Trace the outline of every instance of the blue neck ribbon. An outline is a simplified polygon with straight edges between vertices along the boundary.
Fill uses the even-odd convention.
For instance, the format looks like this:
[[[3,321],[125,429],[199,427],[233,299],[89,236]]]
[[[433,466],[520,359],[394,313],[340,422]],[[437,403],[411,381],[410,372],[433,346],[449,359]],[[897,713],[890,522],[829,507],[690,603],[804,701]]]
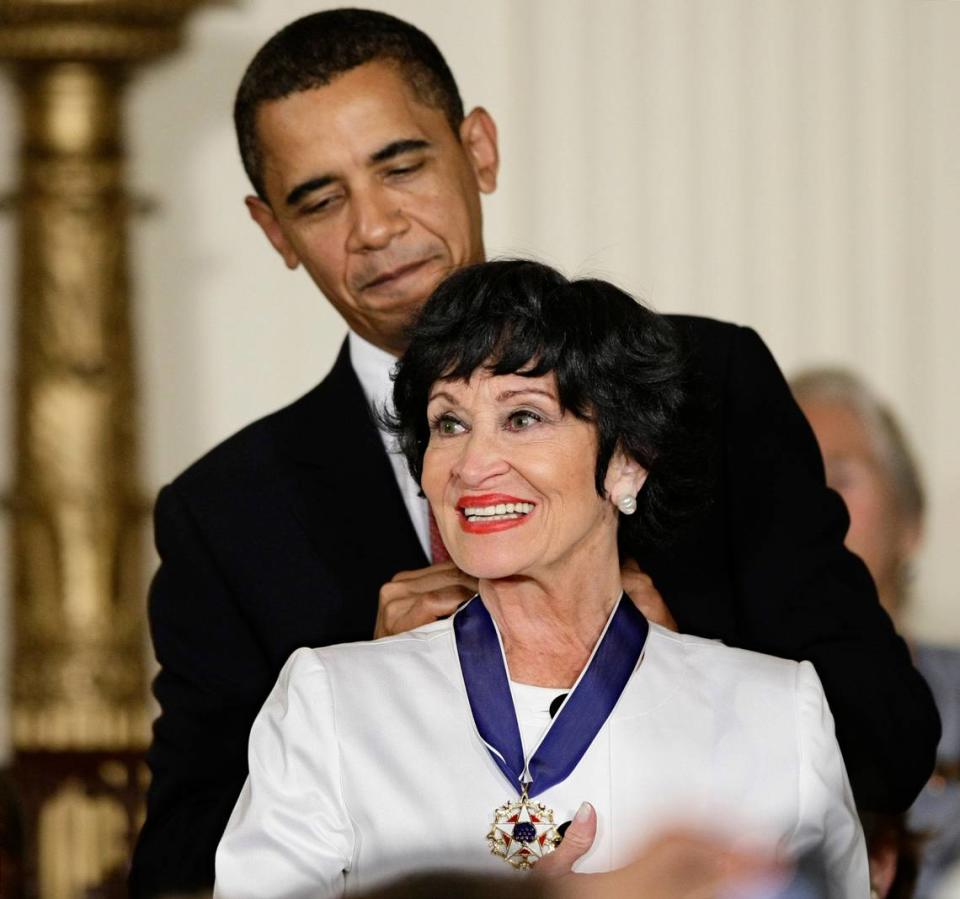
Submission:
[[[649,629],[648,622],[624,593],[620,599],[590,661],[529,760],[525,760],[504,658],[495,624],[479,597],[474,598],[455,614],[453,626],[459,660],[475,725],[492,757],[510,784],[531,798],[561,782],[574,770],[614,708],[641,655]]]

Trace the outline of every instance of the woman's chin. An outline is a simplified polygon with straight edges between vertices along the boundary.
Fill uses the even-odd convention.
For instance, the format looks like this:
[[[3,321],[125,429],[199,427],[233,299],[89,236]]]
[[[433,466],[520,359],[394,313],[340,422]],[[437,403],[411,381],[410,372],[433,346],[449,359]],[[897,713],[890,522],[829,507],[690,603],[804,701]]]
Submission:
[[[479,573],[475,575],[478,579],[488,581],[498,581],[507,580],[513,578],[522,577],[521,573],[511,569],[491,569],[484,573]]]
[[[482,580],[500,580],[522,575],[524,567],[514,560],[483,558],[470,554],[451,554],[453,561],[465,573]]]

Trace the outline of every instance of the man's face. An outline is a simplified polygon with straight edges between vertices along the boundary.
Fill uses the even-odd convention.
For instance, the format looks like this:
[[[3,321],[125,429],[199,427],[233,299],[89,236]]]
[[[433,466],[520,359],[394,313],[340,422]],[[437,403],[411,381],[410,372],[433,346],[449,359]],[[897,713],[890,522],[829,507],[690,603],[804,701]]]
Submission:
[[[328,85],[265,104],[258,110],[257,127],[263,162],[263,177],[268,203],[248,197],[248,209],[291,269],[301,264],[354,331],[377,346],[399,355],[404,350],[403,330],[441,279],[453,270],[484,259],[480,194],[495,189],[498,158],[495,126],[483,109],[475,109],[464,121],[459,134],[453,132],[442,111],[419,103],[398,69],[381,61],[349,70]]]

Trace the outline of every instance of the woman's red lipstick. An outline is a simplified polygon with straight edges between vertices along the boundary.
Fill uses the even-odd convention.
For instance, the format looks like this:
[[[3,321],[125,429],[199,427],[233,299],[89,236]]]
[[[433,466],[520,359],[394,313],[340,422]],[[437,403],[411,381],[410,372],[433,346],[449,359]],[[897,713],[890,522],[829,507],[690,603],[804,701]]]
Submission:
[[[482,534],[492,533],[512,528],[524,524],[536,506],[533,502],[515,496],[497,493],[493,494],[474,495],[461,497],[457,504],[457,509],[460,514],[458,519],[462,530],[469,533]]]

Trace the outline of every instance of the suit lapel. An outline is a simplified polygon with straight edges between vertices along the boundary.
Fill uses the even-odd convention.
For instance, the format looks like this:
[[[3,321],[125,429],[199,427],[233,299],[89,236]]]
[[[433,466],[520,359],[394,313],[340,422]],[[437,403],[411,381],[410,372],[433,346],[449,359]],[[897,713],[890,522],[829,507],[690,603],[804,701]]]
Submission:
[[[346,340],[330,373],[320,385],[288,409],[276,433],[278,450],[288,461],[290,503],[328,571],[334,575],[345,595],[370,619],[371,630],[379,588],[399,571],[423,567],[428,563],[409,516],[391,466],[350,359]]]

